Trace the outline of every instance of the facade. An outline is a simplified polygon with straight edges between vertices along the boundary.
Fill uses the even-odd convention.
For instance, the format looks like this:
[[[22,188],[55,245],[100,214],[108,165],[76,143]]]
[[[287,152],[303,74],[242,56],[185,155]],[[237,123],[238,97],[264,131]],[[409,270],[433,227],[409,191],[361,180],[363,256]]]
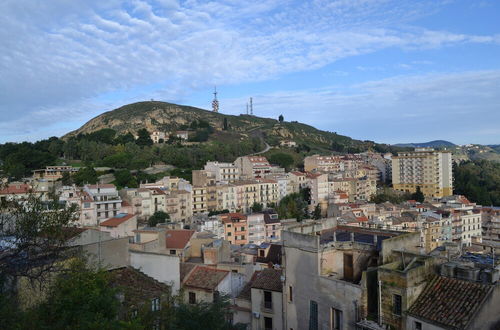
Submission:
[[[112,184],[98,184],[96,185],[85,185],[83,189],[83,205],[82,210],[89,219],[85,219],[85,223],[92,225],[96,225],[102,221],[109,218],[114,217],[121,211],[122,200],[115,186]]]
[[[259,245],[265,241],[266,241],[266,236],[265,215],[262,213],[256,213],[247,215],[248,231],[248,243],[255,244]]]
[[[414,152],[410,152],[400,153],[396,156],[392,157],[392,180],[394,189],[414,193],[418,186],[426,197],[435,197],[439,198],[452,195],[453,194],[452,173],[452,156],[450,151],[436,151],[431,148],[416,148]]]
[[[71,166],[64,166],[60,165],[62,166],[48,166],[44,169],[41,169],[33,171],[33,178],[36,179],[44,179],[48,180],[55,181],[62,178],[64,173],[74,174],[78,172],[79,168],[74,168]]]
[[[204,165],[204,170],[213,174],[217,182],[223,182],[228,183],[236,181],[240,179],[239,168],[232,163],[228,163],[213,161],[215,162],[207,162],[205,166]]]
[[[281,270],[269,268],[257,272],[257,273],[251,284],[251,298],[252,320],[252,329],[277,330],[285,329],[283,323],[283,301],[282,274]]]
[[[323,172],[327,173],[334,172],[340,172],[343,168],[341,161],[341,157],[335,156],[326,156],[315,155],[311,156],[305,157],[304,162],[304,170],[307,172]]]
[[[227,213],[219,216],[221,220],[224,225],[224,230],[225,240],[229,241],[232,245],[243,245],[248,244],[248,225],[247,218],[245,215],[238,213]]]
[[[242,156],[244,157],[239,157],[235,160],[234,165],[238,168],[241,178],[246,179],[257,179],[262,178],[269,174],[273,172],[272,166],[265,157],[259,156]]]
[[[137,228],[137,216],[133,214],[119,213],[114,217],[104,221],[100,223],[100,230],[110,233],[111,237],[115,238],[126,237],[134,237],[134,232]]]

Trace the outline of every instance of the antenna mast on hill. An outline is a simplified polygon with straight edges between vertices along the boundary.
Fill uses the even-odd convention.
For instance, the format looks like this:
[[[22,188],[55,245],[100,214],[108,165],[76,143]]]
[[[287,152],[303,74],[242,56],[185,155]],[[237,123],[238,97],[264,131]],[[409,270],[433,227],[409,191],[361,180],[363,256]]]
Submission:
[[[253,104],[252,97],[250,97],[250,115],[253,115]]]
[[[219,101],[217,99],[217,94],[216,85],[214,88],[214,98],[212,102],[212,106],[213,112],[218,112],[219,110]]]

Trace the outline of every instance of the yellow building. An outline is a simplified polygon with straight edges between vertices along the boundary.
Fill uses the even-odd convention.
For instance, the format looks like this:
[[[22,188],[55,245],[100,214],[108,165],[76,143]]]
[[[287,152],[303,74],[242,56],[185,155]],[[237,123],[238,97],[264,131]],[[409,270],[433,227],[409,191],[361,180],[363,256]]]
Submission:
[[[426,197],[437,197],[439,198],[452,195],[453,191],[452,182],[452,156],[450,151],[436,151],[431,148],[416,148],[414,152],[406,152],[400,153],[392,158],[392,177],[394,189],[414,193],[418,186]]]

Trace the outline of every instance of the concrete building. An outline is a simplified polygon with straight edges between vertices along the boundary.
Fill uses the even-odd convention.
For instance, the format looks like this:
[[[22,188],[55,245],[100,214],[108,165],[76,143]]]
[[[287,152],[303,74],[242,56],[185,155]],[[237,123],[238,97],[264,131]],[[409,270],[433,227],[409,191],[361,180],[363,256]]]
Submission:
[[[452,160],[452,156],[450,151],[436,151],[431,148],[416,148],[414,152],[404,152],[392,157],[392,181],[394,189],[414,193],[418,186],[426,197],[441,197],[453,195]]]
[[[232,295],[231,280],[231,272],[199,265],[195,265],[192,269],[188,270],[183,279],[182,284],[184,296],[184,303],[194,304],[202,302],[211,303],[215,301],[221,294]]]
[[[267,175],[272,173],[272,166],[265,157],[261,156],[242,156],[244,157],[239,157],[235,160],[234,164],[238,169],[241,178],[246,179],[257,179],[265,177]]]
[[[307,172],[325,172],[323,173],[339,172],[344,169],[341,159],[341,157],[337,156],[327,156],[313,155],[311,156],[305,157],[304,162],[304,170]]]
[[[219,215],[221,221],[224,225],[224,239],[228,241],[234,245],[244,245],[248,243],[248,225],[247,218],[245,215],[238,213],[227,213],[225,214]]]
[[[255,213],[247,215],[248,231],[248,243],[255,244],[259,245],[265,241],[266,241],[266,236],[265,215],[262,213]]]
[[[120,213],[122,201],[115,186],[112,184],[98,184],[96,185],[85,185],[83,189],[84,197],[83,204],[83,209],[93,210],[85,213],[91,218],[85,222],[95,225],[104,220],[115,216]]]
[[[212,162],[207,162],[203,169],[206,171],[212,173],[215,178],[216,182],[223,182],[228,183],[236,181],[240,179],[239,168],[232,163],[227,163],[214,161]]]
[[[402,249],[418,254],[419,233],[402,234],[397,232],[341,226],[337,226],[335,219],[323,219],[322,221],[305,223],[290,227],[282,232],[285,279],[283,292],[284,296],[285,322],[284,329],[354,329],[358,327],[362,329],[370,329],[361,326],[361,322],[367,318],[369,313],[377,312],[378,293],[375,267],[394,261],[393,250]]]
[[[115,238],[126,237],[134,237],[134,232],[137,228],[137,216],[133,214],[119,213],[114,217],[104,221],[100,223],[100,230],[110,233],[111,237]]]
[[[268,268],[258,272],[252,282],[251,287],[252,329],[279,330],[284,329],[283,318],[283,300],[282,271],[277,269]]]

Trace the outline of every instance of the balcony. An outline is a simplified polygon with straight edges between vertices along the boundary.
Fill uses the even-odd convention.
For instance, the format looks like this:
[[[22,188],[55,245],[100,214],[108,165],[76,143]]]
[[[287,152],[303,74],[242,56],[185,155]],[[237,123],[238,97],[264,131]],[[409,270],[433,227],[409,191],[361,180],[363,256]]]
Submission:
[[[261,303],[261,311],[267,313],[273,313],[273,305],[272,301],[263,300]]]

